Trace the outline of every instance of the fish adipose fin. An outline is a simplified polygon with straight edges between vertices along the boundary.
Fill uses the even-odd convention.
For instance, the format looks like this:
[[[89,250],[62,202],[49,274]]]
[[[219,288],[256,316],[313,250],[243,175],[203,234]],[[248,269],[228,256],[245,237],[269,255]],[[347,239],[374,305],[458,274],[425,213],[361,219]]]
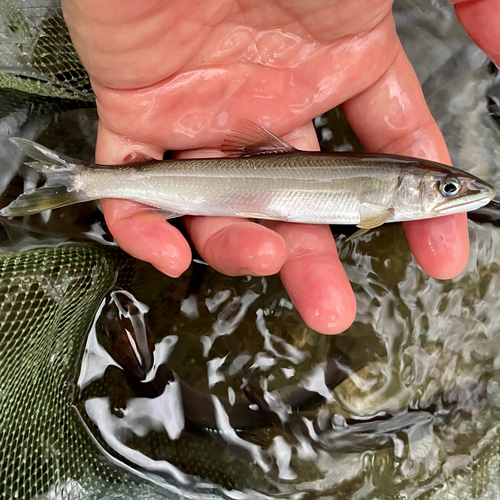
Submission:
[[[391,220],[393,214],[392,210],[388,208],[366,203],[360,205],[360,223],[357,225],[360,229],[350,236],[345,241],[349,241],[367,233],[371,229],[378,227]]]
[[[289,154],[298,151],[294,147],[258,125],[248,120],[242,120],[235,129],[226,136],[221,148],[224,153],[229,157],[242,157],[259,155],[280,154]]]
[[[38,161],[26,163],[46,177],[46,183],[40,188],[26,192],[0,211],[0,216],[6,217],[32,215],[47,210],[61,207],[90,200],[74,189],[74,177],[85,168],[83,162],[65,156],[26,139],[20,138],[11,138],[10,141],[17,145],[23,153]]]

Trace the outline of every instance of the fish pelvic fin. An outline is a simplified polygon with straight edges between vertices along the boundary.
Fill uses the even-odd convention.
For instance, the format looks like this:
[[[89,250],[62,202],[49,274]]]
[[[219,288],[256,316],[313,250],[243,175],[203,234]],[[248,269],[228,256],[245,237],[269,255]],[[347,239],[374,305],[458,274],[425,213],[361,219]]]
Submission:
[[[85,164],[81,161],[72,159],[29,140],[21,138],[11,138],[10,141],[17,145],[23,153],[37,161],[26,163],[39,172],[47,179],[42,187],[28,191],[21,195],[6,207],[0,210],[0,216],[9,217],[32,215],[47,210],[91,200],[75,188],[75,177],[85,169]]]

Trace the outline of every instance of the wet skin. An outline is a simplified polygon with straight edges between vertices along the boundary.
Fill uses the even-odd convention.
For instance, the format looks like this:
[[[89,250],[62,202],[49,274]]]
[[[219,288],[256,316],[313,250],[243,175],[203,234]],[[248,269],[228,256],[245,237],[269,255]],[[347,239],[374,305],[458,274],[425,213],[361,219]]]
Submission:
[[[427,107],[417,79],[397,37],[391,13],[392,0],[243,1],[219,0],[171,2],[160,0],[63,0],[63,10],[76,48],[91,77],[100,117],[96,156],[97,163],[119,163],[148,156],[160,159],[166,150],[184,150],[182,157],[217,155],[225,135],[243,117],[260,124],[301,149],[318,150],[318,145],[311,119],[339,104],[367,151],[401,154],[451,163],[444,141]],[[319,332],[330,334],[346,330],[355,318],[355,298],[340,261],[329,227],[273,223],[261,225],[249,221],[229,218],[185,217],[184,221],[190,238],[203,258],[215,269],[229,275],[267,275],[279,272],[291,298],[306,322]],[[177,229],[164,220],[163,214],[126,200],[103,200],[102,205],[111,232],[121,247],[133,256],[149,262],[169,276],[180,276],[192,261],[189,245]],[[465,214],[403,224],[411,249],[422,268],[436,278],[450,278],[462,272],[468,260],[468,234]],[[500,0],[465,0],[455,6],[460,21],[476,43],[499,65]]]

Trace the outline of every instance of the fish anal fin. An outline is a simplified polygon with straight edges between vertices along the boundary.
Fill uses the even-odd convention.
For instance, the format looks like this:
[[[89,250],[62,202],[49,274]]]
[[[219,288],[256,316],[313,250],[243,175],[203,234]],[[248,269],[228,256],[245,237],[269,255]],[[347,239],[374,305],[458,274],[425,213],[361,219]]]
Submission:
[[[289,154],[297,151],[294,147],[276,136],[262,127],[249,120],[242,120],[233,131],[228,134],[222,144],[221,149],[228,157],[241,157],[258,155],[279,154]]]
[[[158,209],[158,211],[165,217],[165,221],[166,220],[182,217],[186,214],[182,214],[175,212],[163,209]]]
[[[360,222],[357,226],[362,229],[371,229],[379,226],[389,221],[393,216],[393,210],[389,208],[371,204],[367,203],[364,203],[360,205],[359,213],[360,211]]]

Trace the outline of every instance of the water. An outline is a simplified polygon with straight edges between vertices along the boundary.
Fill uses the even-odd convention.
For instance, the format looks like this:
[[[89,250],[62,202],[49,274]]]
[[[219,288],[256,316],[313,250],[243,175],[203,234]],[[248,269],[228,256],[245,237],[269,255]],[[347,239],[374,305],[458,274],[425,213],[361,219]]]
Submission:
[[[144,314],[151,331],[155,360],[177,374],[172,382],[159,371],[153,372],[154,389],[129,377],[103,345],[98,313],[85,341],[88,349],[79,361],[77,396],[73,402],[106,457],[122,471],[155,486],[158,495],[195,497],[331,499],[497,498],[498,488],[499,354],[500,260],[499,229],[470,222],[471,255],[467,269],[455,280],[440,282],[422,272],[410,254],[400,225],[385,227],[350,243],[338,236],[339,253],[356,294],[358,313],[354,325],[343,335],[329,337],[318,334],[304,325],[277,278],[225,278],[198,261],[177,281],[148,269],[145,280],[130,280],[126,273],[117,279],[149,310]],[[405,49],[414,64],[429,104],[446,138],[454,164],[500,186],[499,74],[467,37],[453,17],[452,9],[445,1],[401,0],[395,4],[395,16]],[[86,160],[92,157],[96,123],[95,110],[75,110],[57,114],[42,112],[30,101],[18,101],[2,118],[2,187],[11,181],[21,159],[3,140],[9,135],[22,135]],[[82,239],[110,243],[101,215],[90,204],[83,213],[81,208],[2,224],[3,250],[24,249]],[[331,150],[363,150],[337,109],[315,120],[323,148]],[[181,410],[181,381],[196,392],[195,397],[210,401],[219,420],[217,429],[188,420]],[[265,408],[266,424],[242,431],[224,425],[228,403]],[[305,390],[318,395],[312,408],[290,409],[290,396]],[[341,375],[332,391],[325,380],[330,358]],[[11,184],[3,201],[24,186],[19,180]],[[4,95],[5,102],[14,102],[13,95]]]
[[[80,411],[109,453],[118,459],[126,459],[140,469],[196,489],[189,473],[221,484],[230,498],[234,489],[246,491],[249,499],[257,492],[271,498],[319,498],[405,498],[426,493],[460,470],[467,470],[479,454],[479,443],[486,448],[495,441],[500,401],[495,395],[498,385],[500,288],[498,230],[471,223],[471,261],[461,277],[445,283],[425,276],[409,253],[400,227],[390,226],[354,242],[339,241],[341,257],[356,292],[359,310],[356,322],[345,335],[326,337],[307,328],[290,303],[277,278],[227,278],[198,263],[180,280],[164,279],[164,287],[135,294],[151,306],[146,315],[156,347],[153,355],[175,372],[178,378],[203,395],[209,394],[218,401],[248,402],[248,389],[257,391],[269,404],[271,418],[266,425],[243,433],[219,423],[218,429],[208,429],[185,420],[181,414],[165,416],[165,406],[179,409],[180,394],[174,383],[160,386],[171,389],[151,395],[128,379],[104,349],[96,349],[97,330],[93,329],[80,373]],[[290,393],[304,387],[325,397],[319,408],[294,412],[288,407]],[[337,360],[337,369],[346,371],[332,392],[325,386],[325,361],[331,357]],[[183,453],[186,446],[197,453]],[[151,421],[139,418],[146,413]],[[219,460],[209,460],[214,453]]]

